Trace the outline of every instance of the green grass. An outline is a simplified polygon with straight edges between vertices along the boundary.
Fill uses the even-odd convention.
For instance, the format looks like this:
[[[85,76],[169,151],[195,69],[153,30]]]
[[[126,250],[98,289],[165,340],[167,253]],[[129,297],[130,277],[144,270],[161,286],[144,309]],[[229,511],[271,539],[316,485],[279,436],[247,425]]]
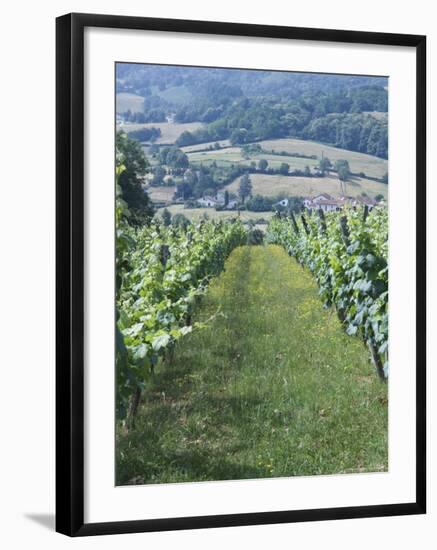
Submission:
[[[153,94],[161,97],[167,101],[173,103],[180,105],[190,102],[193,98],[191,92],[184,86],[173,86],[160,91],[158,86],[152,86],[152,92]]]
[[[209,142],[193,145],[181,147],[181,150],[186,153],[196,152],[199,151],[203,151],[211,146],[213,147],[217,142],[222,147],[230,147],[230,141],[228,140],[219,140],[217,141]]]
[[[321,159],[322,153],[332,161],[339,159],[343,159],[348,160],[352,172],[357,173],[363,172],[367,175],[373,177],[382,177],[388,170],[388,161],[380,158],[362,153],[336,148],[315,142],[288,138],[283,139],[267,140],[259,143],[266,150],[273,150],[279,152],[285,151],[289,153],[299,153],[309,155],[316,155]]]
[[[128,133],[135,130],[150,127],[161,128],[161,137],[156,140],[156,144],[173,144],[180,135],[185,131],[189,131],[191,132],[203,126],[203,124],[199,122],[185,123],[185,124],[162,122],[154,122],[156,123],[133,124],[124,124],[117,127]]]
[[[240,147],[228,147],[220,150],[204,151],[198,151],[206,146],[202,144],[184,148],[191,162],[196,164],[201,163],[208,165],[215,161],[218,165],[243,164],[247,165],[252,161],[258,162],[262,158],[267,160],[270,167],[277,168],[284,162],[289,164],[291,170],[296,169],[304,170],[305,166],[315,167],[319,160],[282,155],[269,154],[270,151],[280,152],[297,153],[308,155],[315,155],[320,158],[324,155],[334,162],[338,159],[348,160],[352,172],[357,173],[362,172],[371,177],[382,177],[388,170],[388,161],[374,156],[333,147],[315,142],[288,138],[283,139],[267,140],[258,143],[268,152],[250,155],[250,159],[245,159],[242,155]]]
[[[230,210],[228,211],[217,211],[213,208],[186,208],[182,205],[177,204],[166,206],[172,215],[180,213],[187,217],[189,220],[197,221],[203,218],[206,213],[209,219],[220,220],[218,219],[226,220],[238,217],[238,212]],[[274,214],[274,212],[260,212],[240,211],[240,218],[243,223],[251,220],[256,221],[260,219],[269,220]],[[163,208],[157,210],[156,216],[162,215]]]
[[[161,201],[168,202],[172,201],[176,188],[175,186],[162,186],[154,187],[150,186],[146,189],[148,194],[152,201],[163,202]]]
[[[259,194],[265,196],[274,197],[281,193],[290,196],[315,196],[320,193],[325,192],[335,197],[339,197],[342,193],[339,181],[337,177],[314,178],[276,175],[260,174],[251,174],[250,177],[253,188],[253,194]],[[379,182],[362,178],[353,177],[346,184],[346,194],[350,196],[358,196],[363,192],[367,193],[370,197],[374,197],[378,194],[382,194],[386,199],[388,195],[388,186]],[[238,192],[240,177],[225,187],[227,190],[234,193]]]
[[[117,484],[182,482],[380,471],[387,471],[387,386],[379,380],[369,361],[367,352],[360,340],[346,335],[333,312],[322,308],[313,277],[277,246],[246,247],[237,248],[228,259],[225,272],[213,281],[194,319],[202,321],[214,316],[205,329],[196,331],[181,341],[170,364],[161,365],[143,396],[135,427],[128,433],[119,430],[117,436]]]
[[[220,166],[228,166],[232,164],[239,164],[249,166],[250,162],[254,162],[258,163],[260,159],[264,159],[268,161],[269,166],[276,169],[283,163],[289,164],[291,170],[297,169],[304,170],[305,166],[313,167],[318,164],[318,160],[286,156],[282,156],[265,153],[251,154],[249,160],[243,157],[240,147],[228,147],[220,150],[204,151],[186,151],[189,159],[191,163],[209,165],[214,161]]]
[[[124,92],[116,94],[116,109],[117,113],[123,113],[129,110],[133,112],[143,112],[144,110],[143,106],[144,102],[144,97],[134,94]]]

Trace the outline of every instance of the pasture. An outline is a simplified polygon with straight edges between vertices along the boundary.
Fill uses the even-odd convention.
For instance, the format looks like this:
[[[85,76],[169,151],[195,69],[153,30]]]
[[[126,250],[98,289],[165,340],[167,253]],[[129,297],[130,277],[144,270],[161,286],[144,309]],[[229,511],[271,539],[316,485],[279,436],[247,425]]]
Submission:
[[[388,161],[384,159],[361,153],[338,148],[311,141],[284,138],[286,139],[280,139],[261,141],[260,144],[266,150],[273,150],[278,152],[299,153],[309,155],[316,155],[321,158],[322,154],[333,162],[339,159],[348,160],[352,172],[357,173],[363,172],[368,176],[381,178],[388,170]]]
[[[152,86],[152,94],[159,96],[165,100],[171,103],[182,105],[190,102],[193,98],[191,93],[186,86],[173,86],[169,87],[164,90],[159,90],[159,86]]]
[[[175,186],[161,186],[153,187],[155,186],[150,186],[146,188],[147,192],[152,201],[159,202],[170,202],[173,198],[176,189]]]
[[[168,209],[172,215],[178,214],[182,214],[189,219],[193,221],[201,220],[206,214],[210,220],[225,220],[239,217],[238,211],[217,211],[213,208],[185,208],[180,204],[167,206],[167,211]],[[260,212],[240,211],[240,218],[243,223],[247,222],[251,219],[255,223],[259,220],[263,219],[267,221],[274,215],[274,212]],[[162,216],[163,208],[157,210],[156,216]]]
[[[184,131],[189,131],[191,132],[199,128],[204,124],[199,122],[185,123],[184,124],[164,122],[154,122],[156,123],[134,124],[123,124],[118,127],[127,133],[144,128],[148,128],[153,127],[161,129],[161,137],[157,139],[155,143],[160,144],[173,144]]]
[[[220,147],[230,147],[231,145],[229,140],[219,140],[216,142],[210,142],[202,143],[194,145],[186,146],[179,148],[185,153],[191,153],[200,151],[204,151],[204,150],[214,146],[217,143],[219,143]]]
[[[191,163],[209,165],[214,161],[219,166],[228,166],[234,164],[245,165],[249,166],[251,162],[257,162],[261,159],[266,159],[270,168],[278,169],[283,162],[289,164],[291,170],[297,169],[304,170],[306,166],[314,167],[318,164],[318,160],[270,154],[266,153],[252,154],[247,159],[242,153],[240,147],[229,147],[219,150],[186,152]]]
[[[253,189],[252,191],[253,195],[257,194],[269,197],[274,197],[280,194],[287,196],[310,197],[324,192],[338,198],[342,193],[339,180],[335,177],[314,178],[276,175],[258,174],[250,174]],[[346,194],[350,196],[357,196],[364,192],[372,198],[381,193],[387,200],[388,192],[388,186],[384,184],[370,180],[353,177],[351,181],[346,183]],[[229,192],[238,193],[239,184],[240,178],[238,178],[226,187]]]
[[[121,114],[129,110],[133,112],[144,112],[143,105],[144,101],[144,97],[134,94],[124,92],[116,94],[116,112]]]

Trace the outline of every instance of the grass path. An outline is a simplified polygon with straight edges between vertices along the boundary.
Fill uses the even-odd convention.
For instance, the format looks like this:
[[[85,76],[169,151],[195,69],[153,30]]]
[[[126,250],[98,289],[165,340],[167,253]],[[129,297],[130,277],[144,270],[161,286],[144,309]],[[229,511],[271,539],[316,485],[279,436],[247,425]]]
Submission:
[[[206,320],[220,308],[220,312],[206,329],[191,333],[178,347],[172,364],[162,366],[143,399],[135,429],[128,434],[118,433],[117,452],[118,459],[117,476],[118,484],[174,482],[306,475],[387,470],[387,388],[374,373],[363,344],[343,332],[334,313],[322,307],[312,276],[277,246],[239,247],[228,259],[225,272],[211,283],[209,291],[197,313],[197,320]]]

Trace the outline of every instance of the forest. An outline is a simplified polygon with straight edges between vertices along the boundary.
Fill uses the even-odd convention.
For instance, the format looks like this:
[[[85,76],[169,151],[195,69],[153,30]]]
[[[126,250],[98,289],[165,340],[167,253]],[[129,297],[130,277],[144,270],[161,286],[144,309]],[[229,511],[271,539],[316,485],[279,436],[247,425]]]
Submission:
[[[388,81],[384,78],[293,73],[176,67],[143,66],[139,69],[136,65],[121,64],[118,74],[116,91],[133,93],[144,96],[144,112],[124,112],[127,121],[140,123],[165,121],[167,112],[171,111],[176,122],[184,123],[198,121],[205,123],[204,127],[193,132],[184,132],[175,144],[183,146],[226,139],[230,139],[233,144],[242,144],[272,138],[291,137],[321,141],[338,147],[386,158],[388,153],[387,137]]]

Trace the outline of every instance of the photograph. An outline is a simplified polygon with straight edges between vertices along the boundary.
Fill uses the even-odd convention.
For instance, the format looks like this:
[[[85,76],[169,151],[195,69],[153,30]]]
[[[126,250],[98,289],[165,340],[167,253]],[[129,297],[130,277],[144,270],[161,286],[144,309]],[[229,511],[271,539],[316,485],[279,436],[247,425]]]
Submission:
[[[388,472],[389,305],[389,180],[388,135],[389,80],[387,76],[295,72],[291,71],[116,62],[114,99],[115,165],[115,277],[114,332],[115,346],[115,485],[123,486]]]

